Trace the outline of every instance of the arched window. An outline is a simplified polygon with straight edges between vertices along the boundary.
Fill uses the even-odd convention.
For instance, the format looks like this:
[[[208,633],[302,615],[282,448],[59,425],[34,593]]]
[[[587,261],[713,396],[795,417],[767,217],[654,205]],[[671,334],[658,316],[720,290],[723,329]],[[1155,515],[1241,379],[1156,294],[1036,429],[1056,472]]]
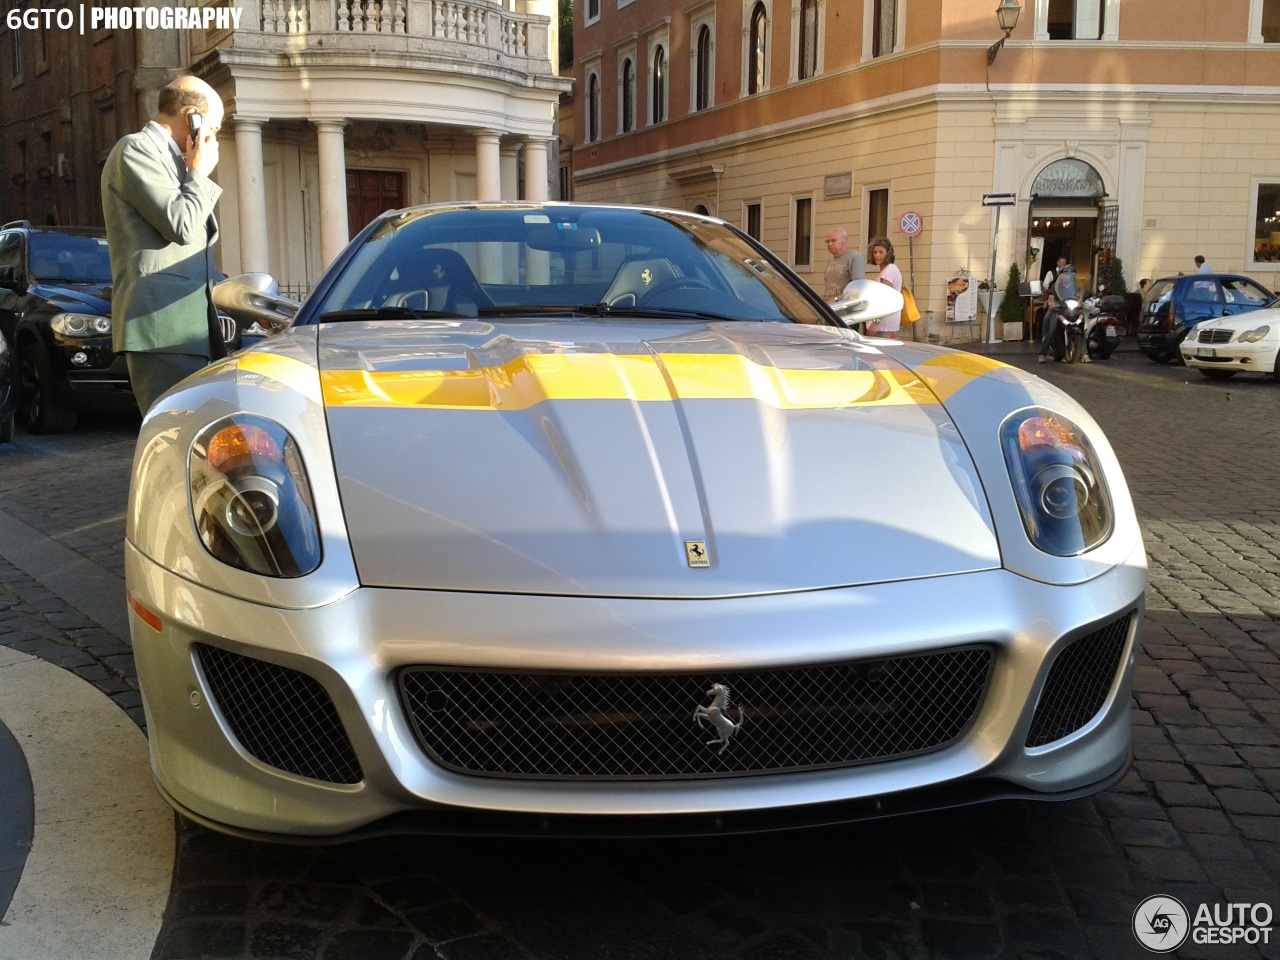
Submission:
[[[587,87],[587,142],[594,142],[600,140],[600,87],[599,76],[595,73],[591,73],[588,78]]]
[[[666,120],[666,55],[665,48],[660,45],[655,48],[652,67],[651,112],[652,123],[660,123]]]
[[[635,71],[632,59],[628,57],[623,60],[621,72],[620,110],[621,118],[621,132],[630,132],[635,129]]]
[[[801,0],[799,20],[799,37],[798,56],[799,64],[798,75],[800,80],[817,75],[818,27],[818,0]]]
[[[755,4],[750,20],[749,52],[747,94],[756,94],[765,88],[766,49],[767,29],[767,12],[763,2]]]
[[[696,77],[695,110],[707,109],[711,104],[712,82],[712,32],[709,25],[703,24],[699,30],[697,38],[695,68]]]

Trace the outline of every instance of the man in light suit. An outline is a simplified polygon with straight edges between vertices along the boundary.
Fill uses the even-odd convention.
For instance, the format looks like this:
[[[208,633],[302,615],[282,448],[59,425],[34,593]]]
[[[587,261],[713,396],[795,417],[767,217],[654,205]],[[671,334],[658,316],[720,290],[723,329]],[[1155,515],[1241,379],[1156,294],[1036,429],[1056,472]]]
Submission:
[[[213,211],[222,189],[208,178],[219,158],[216,136],[223,118],[223,104],[214,89],[198,77],[182,76],[161,90],[156,118],[139,132],[122,137],[109,155],[102,175],[101,190],[113,279],[112,314],[113,348],[126,356],[132,386],[139,408],[145,414],[159,394],[227,352],[211,297],[212,284],[222,277],[214,264],[213,251],[218,231]],[[193,136],[191,115],[198,115],[199,132]]]

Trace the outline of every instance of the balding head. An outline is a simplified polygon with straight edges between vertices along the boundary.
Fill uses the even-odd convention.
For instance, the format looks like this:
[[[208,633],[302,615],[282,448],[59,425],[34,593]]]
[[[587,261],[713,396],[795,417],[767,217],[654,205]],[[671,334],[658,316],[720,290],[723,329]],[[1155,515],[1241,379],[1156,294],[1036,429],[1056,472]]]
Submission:
[[[157,120],[173,128],[179,120],[188,113],[201,113],[204,117],[206,126],[216,131],[221,126],[224,110],[221,100],[213,87],[198,77],[186,75],[174,80],[160,91]]]

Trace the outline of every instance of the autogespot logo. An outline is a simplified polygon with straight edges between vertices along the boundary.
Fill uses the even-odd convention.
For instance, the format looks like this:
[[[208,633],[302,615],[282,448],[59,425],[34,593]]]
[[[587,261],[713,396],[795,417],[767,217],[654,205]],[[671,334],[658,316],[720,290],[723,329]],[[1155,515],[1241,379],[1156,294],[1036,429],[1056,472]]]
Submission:
[[[1183,904],[1175,898],[1164,895],[1154,895],[1140,902],[1134,914],[1132,924],[1135,937],[1144,948],[1155,953],[1169,953],[1181,946],[1188,937],[1190,916]]]

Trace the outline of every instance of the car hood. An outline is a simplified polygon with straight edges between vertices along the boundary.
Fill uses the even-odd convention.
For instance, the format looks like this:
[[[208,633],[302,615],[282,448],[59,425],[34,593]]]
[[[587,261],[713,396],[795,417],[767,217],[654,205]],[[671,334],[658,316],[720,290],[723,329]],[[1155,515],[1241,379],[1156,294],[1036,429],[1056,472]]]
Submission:
[[[105,316],[110,316],[112,288],[111,282],[57,283],[38,282],[29,289],[32,294],[50,303],[56,308],[69,312],[79,312]]]
[[[1280,308],[1271,307],[1247,310],[1246,312],[1201,321],[1195,326],[1205,329],[1225,329],[1239,332],[1256,329],[1261,326],[1280,324]]]
[[[833,587],[992,569],[1001,565],[996,536],[976,469],[952,420],[924,383],[882,349],[835,328],[770,323],[418,322],[325,324],[319,331],[319,367],[339,488],[361,583],[389,587],[631,597],[711,597]]]

